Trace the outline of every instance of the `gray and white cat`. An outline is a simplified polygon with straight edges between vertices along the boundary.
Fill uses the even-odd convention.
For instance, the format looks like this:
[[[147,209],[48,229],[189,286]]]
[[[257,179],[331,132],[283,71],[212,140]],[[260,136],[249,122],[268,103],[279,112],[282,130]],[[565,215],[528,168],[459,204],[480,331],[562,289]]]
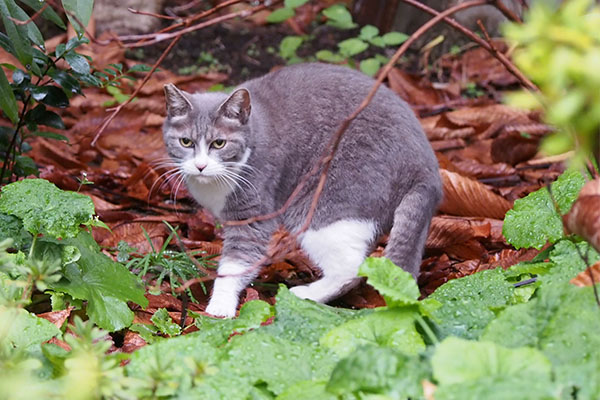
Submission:
[[[300,179],[323,155],[332,136],[344,119],[359,105],[375,82],[361,73],[345,67],[320,64],[302,64],[281,69],[243,84],[230,95],[219,93],[188,94],[170,84],[165,86],[168,116],[164,125],[164,140],[174,166],[184,179],[191,194],[197,202],[223,221],[240,220],[270,213],[280,208],[296,187]],[[308,285],[295,287],[290,290],[299,297],[325,303],[340,295],[357,283],[357,270],[382,233],[391,232],[385,255],[398,265],[417,276],[430,220],[442,196],[437,161],[417,119],[407,104],[389,89],[382,86],[378,91],[371,104],[354,120],[345,134],[331,164],[326,183],[309,229],[300,236],[300,245],[324,274],[321,279]],[[252,265],[265,254],[272,233],[281,225],[291,232],[297,232],[304,222],[317,181],[317,175],[308,184],[285,213],[278,217],[241,226],[225,226],[223,252],[207,312],[216,316],[231,317],[235,315],[240,293],[260,272]]]

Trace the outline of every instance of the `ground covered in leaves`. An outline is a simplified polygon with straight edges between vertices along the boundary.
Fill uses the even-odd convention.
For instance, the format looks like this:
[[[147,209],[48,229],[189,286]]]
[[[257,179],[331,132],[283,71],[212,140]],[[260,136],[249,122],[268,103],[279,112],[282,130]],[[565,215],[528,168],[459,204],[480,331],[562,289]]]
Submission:
[[[313,281],[320,273],[298,249],[264,269],[257,282],[245,290],[238,319],[219,321],[204,314],[212,282],[196,283],[181,295],[172,291],[197,272],[183,251],[197,257],[201,268],[211,268],[220,255],[222,242],[220,222],[195,206],[185,188],[168,179],[161,129],[165,116],[163,85],[171,82],[190,92],[209,90],[236,83],[286,63],[267,47],[277,48],[280,37],[271,37],[256,68],[232,69],[254,59],[252,50],[270,28],[261,27],[258,36],[242,22],[248,34],[246,46],[234,52],[241,61],[225,65],[218,61],[226,56],[199,48],[198,62],[158,70],[142,89],[136,100],[124,109],[92,145],[109,108],[123,101],[139,82],[125,81],[119,89],[88,88],[62,112],[68,142],[39,137],[31,141],[31,156],[40,168],[40,177],[63,189],[86,195],[64,194],[46,183],[13,184],[2,191],[0,212],[11,216],[12,236],[30,245],[33,235],[38,253],[57,253],[67,268],[68,285],[55,283],[50,304],[47,297],[29,307],[47,322],[24,311],[0,314],[6,321],[19,320],[21,325],[0,328],[0,336],[37,360],[41,358],[39,343],[45,341],[43,366],[21,366],[47,378],[60,372],[74,381],[79,366],[93,354],[102,363],[106,381],[97,384],[109,393],[131,398],[199,397],[203,398],[308,399],[362,398],[371,394],[395,398],[459,399],[470,398],[593,398],[599,391],[600,368],[597,308],[591,287],[579,288],[568,282],[587,266],[578,257],[583,251],[593,264],[599,256],[585,244],[566,240],[560,218],[547,191],[537,191],[562,174],[564,157],[544,157],[536,153],[540,139],[550,131],[537,114],[511,108],[500,103],[504,91],[516,88],[517,80],[491,55],[477,47],[445,56],[414,74],[414,59],[391,71],[385,83],[409,103],[419,118],[439,160],[445,198],[431,225],[419,283],[382,258],[371,258],[360,268],[367,281],[334,303],[335,308],[297,299],[285,287]],[[129,67],[154,53],[127,53],[115,44],[104,46],[92,44],[85,49],[99,71],[113,63]],[[552,188],[561,211],[568,211],[585,179],[578,173],[566,173]],[[64,393],[58,380],[18,389],[18,378],[13,391],[30,390],[42,395]],[[103,336],[75,319],[84,305],[81,299],[87,299],[87,316],[112,335]],[[114,276],[114,285],[94,286],[98,264]],[[42,217],[46,204],[63,201],[71,211]],[[79,341],[60,331],[66,321],[74,321]],[[225,31],[236,31],[235,24],[210,30],[216,39]],[[380,256],[387,240],[383,236],[373,256]],[[143,277],[146,289],[122,265]],[[58,37],[46,44],[54,47],[66,38]],[[164,259],[176,273],[165,273]],[[12,62],[9,55],[1,53],[1,62]],[[177,65],[175,54],[167,66]],[[91,236],[81,225],[93,227]],[[21,331],[33,332],[31,336],[20,336]]]

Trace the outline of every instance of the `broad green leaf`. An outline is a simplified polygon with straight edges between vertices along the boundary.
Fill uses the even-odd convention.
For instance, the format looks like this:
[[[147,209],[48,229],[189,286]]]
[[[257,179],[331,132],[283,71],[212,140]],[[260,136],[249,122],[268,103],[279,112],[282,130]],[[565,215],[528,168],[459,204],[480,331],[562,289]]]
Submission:
[[[66,94],[70,94],[81,93],[81,88],[79,82],[75,78],[65,71],[52,68],[49,70],[48,75],[58,84],[62,87]]]
[[[329,50],[319,50],[315,55],[317,59],[323,61],[331,63],[338,63],[342,61],[344,61],[344,57],[336,53],[334,53]]]
[[[366,25],[361,28],[361,29],[360,33],[358,37],[364,41],[368,41],[372,39],[378,35],[380,30],[376,27],[372,25]]]
[[[14,0],[0,0],[0,14],[4,27],[15,53],[15,55],[24,67],[28,69],[32,67],[33,57],[31,51],[31,47],[27,33],[27,29],[24,27],[17,27],[16,24],[8,17],[16,17],[9,11],[9,7],[14,4]]]
[[[0,348],[4,346],[10,346],[11,349],[18,349],[30,352],[41,352],[40,344],[61,333],[59,329],[53,324],[46,320],[38,317],[22,309],[12,308],[0,306]]]
[[[501,309],[507,306],[513,295],[514,289],[512,284],[506,281],[501,269],[483,271],[458,279],[452,280],[441,286],[428,298],[421,302],[421,309],[435,322],[439,335],[443,337],[452,335],[470,339],[478,339],[486,325],[495,318],[495,310]]]
[[[296,342],[309,343],[316,345],[323,334],[346,321],[369,311],[356,311],[331,307],[306,300],[301,299],[292,294],[285,286],[280,285],[279,291],[276,297],[276,317],[273,323],[265,327],[261,328],[261,331]]]
[[[144,287],[138,278],[121,265],[100,252],[100,248],[89,233],[82,231],[76,238],[65,240],[67,244],[75,246],[81,252],[81,257],[76,263],[68,264],[65,268],[64,274],[68,281],[53,285],[54,290],[64,291],[76,299],[83,299],[88,301],[87,314],[100,328],[112,331],[119,330],[130,325],[133,320],[133,313],[127,305],[127,301],[135,302],[143,307],[147,307],[148,301],[144,296]]]
[[[425,350],[425,345],[421,336],[415,329],[415,319],[418,315],[416,309],[402,308],[400,309],[380,310],[348,321],[331,330],[322,337],[320,342],[323,347],[331,349],[340,357],[344,357],[360,346],[371,345],[394,348],[405,354],[415,355]]]
[[[129,72],[147,72],[151,70],[151,67],[147,65],[143,64],[135,64],[137,65],[133,65],[128,71]]]
[[[27,156],[20,155],[15,158],[14,172],[19,176],[28,176],[32,175],[39,176],[39,171],[36,164],[31,158]]]
[[[60,108],[65,108],[69,106],[69,100],[64,91],[57,87],[48,85],[49,86],[32,86],[31,91],[32,96],[36,101],[41,102],[50,106]]]
[[[562,240],[556,244],[554,249],[550,253],[549,259],[552,265],[548,272],[539,278],[542,285],[549,283],[553,284],[562,283],[567,283],[579,273],[585,270],[587,266],[582,256],[587,257],[590,265],[594,264],[599,258],[598,254],[588,243],[584,242],[576,244],[567,240]]]
[[[547,188],[543,188],[521,199],[515,201],[513,209],[506,213],[503,226],[503,233],[508,242],[517,248],[532,247],[539,249],[549,241],[553,243],[564,237],[563,223],[560,215],[556,210]],[[570,209],[585,181],[581,173],[577,171],[567,171],[558,178],[551,186],[552,196],[558,205],[562,214],[567,213]]]
[[[62,4],[65,10],[70,23],[75,29],[79,36],[83,36],[85,32],[85,28],[89,21],[92,13],[94,1],[92,0],[62,0]],[[82,23],[85,26],[81,26]]]
[[[0,107],[13,124],[17,124],[19,117],[18,112],[18,108],[14,94],[12,89],[4,72],[2,68],[0,68]]]
[[[45,43],[44,39],[41,33],[33,21],[28,23],[17,28],[18,29],[25,29],[28,37],[34,44],[43,48]],[[18,6],[15,2],[11,0],[7,0],[6,3],[11,13],[11,15],[14,19],[22,21],[26,21],[30,19],[26,12]]]
[[[385,399],[404,399],[411,398],[418,399],[423,397],[421,381],[428,378],[428,368],[423,361],[415,357],[410,357],[393,349],[370,346],[366,346],[358,349],[348,357],[340,361],[335,367],[326,388],[329,392],[341,397],[335,398],[352,398],[361,399],[366,398],[370,394],[382,396],[372,398]]]
[[[66,30],[66,26],[62,20],[51,7],[47,6],[41,14],[42,17],[52,22],[61,28]],[[26,4],[37,12],[44,6],[44,2],[37,0],[19,0]]]
[[[222,372],[231,375],[242,374],[247,376],[252,384],[264,382],[269,390],[276,395],[280,394],[289,386],[305,380],[324,380],[329,377],[336,361],[333,354],[305,343],[294,342],[266,334],[266,330],[262,329],[233,337],[227,350],[228,363],[221,366]]]
[[[52,111],[47,110],[44,104],[40,104],[26,114],[25,118],[28,122],[32,122],[39,125],[43,125],[58,129],[65,129],[64,124],[60,116]]]
[[[437,346],[431,361],[434,378],[438,381],[439,385],[435,395],[436,400],[455,399],[547,399],[552,398],[551,365],[547,358],[537,349],[525,347],[511,349],[503,347],[491,342],[474,342],[453,337],[449,337]]]
[[[282,58],[287,59],[291,58],[296,55],[296,52],[302,43],[304,39],[299,36],[286,36],[281,42],[279,48],[279,54]]]
[[[0,242],[10,237],[13,241],[12,246],[20,250],[22,250],[31,243],[32,237],[24,228],[21,220],[14,216],[0,213]]]
[[[337,400],[338,397],[326,391],[327,381],[320,381],[308,380],[306,381],[302,381],[290,386],[277,396],[275,400],[313,400],[317,399],[322,400]]]
[[[88,225],[93,222],[94,206],[92,200],[87,196],[72,192],[62,191],[53,184],[43,179],[27,179],[4,186],[0,198],[0,212],[16,216],[22,220],[25,228],[34,235],[41,234],[56,238],[73,238],[81,231],[80,225]]]
[[[307,3],[309,1],[307,0],[284,0],[284,3],[285,7],[294,9],[295,8],[299,7]]]
[[[352,16],[345,6],[340,4],[336,4],[323,10],[323,14],[328,18],[327,24],[341,29],[350,29],[355,27],[356,25],[352,20]]]
[[[74,71],[80,74],[90,74],[90,67],[88,62],[85,57],[72,51],[69,51],[65,53],[64,57]]]
[[[397,32],[390,32],[383,35],[382,38],[385,44],[389,46],[395,46],[400,44],[406,41],[409,37],[409,36],[403,33]]]
[[[353,56],[362,52],[368,48],[368,43],[356,38],[350,38],[338,43],[338,45],[341,54],[347,57]]]
[[[267,16],[266,21],[272,23],[279,23],[284,21],[294,16],[295,14],[294,10],[291,8],[284,7],[276,10]]]
[[[383,257],[378,258],[368,257],[360,267],[358,275],[367,277],[367,282],[377,290],[385,299],[388,306],[397,305],[416,304],[420,293],[416,283],[412,275],[393,264],[391,260]]]
[[[375,58],[369,58],[361,61],[359,66],[361,71],[367,75],[372,77],[376,75],[379,70],[381,66],[381,62]]]
[[[181,332],[181,327],[173,321],[168,312],[165,308],[160,308],[155,312],[151,318],[152,323],[164,334],[173,337],[179,335]]]
[[[578,393],[578,398],[592,398],[600,389],[600,355],[597,350],[600,346],[600,321],[597,317],[598,309],[591,287],[580,288],[567,284],[539,288],[539,295],[528,303],[510,307],[499,314],[498,318],[490,323],[482,337],[484,340],[493,341],[507,347],[531,346],[541,350],[554,365],[554,373],[564,395],[568,395],[575,389]]]

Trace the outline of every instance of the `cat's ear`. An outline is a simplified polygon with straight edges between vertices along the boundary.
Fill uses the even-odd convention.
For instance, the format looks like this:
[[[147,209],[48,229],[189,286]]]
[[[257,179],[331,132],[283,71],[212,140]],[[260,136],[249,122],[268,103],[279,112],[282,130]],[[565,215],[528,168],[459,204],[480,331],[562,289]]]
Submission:
[[[178,89],[175,85],[171,84],[164,85],[164,90],[166,101],[167,109],[167,113],[169,117],[178,117],[187,115],[191,110],[192,106],[190,102],[181,90]]]
[[[232,93],[226,101],[218,108],[218,117],[224,117],[228,119],[236,121],[243,125],[247,123],[251,112],[251,107],[250,94],[247,89],[241,88]]]

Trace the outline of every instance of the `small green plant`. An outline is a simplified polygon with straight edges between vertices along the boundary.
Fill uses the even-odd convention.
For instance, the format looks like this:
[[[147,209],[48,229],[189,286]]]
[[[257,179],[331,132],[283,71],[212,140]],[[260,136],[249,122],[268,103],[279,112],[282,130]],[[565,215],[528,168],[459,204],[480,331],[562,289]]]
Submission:
[[[353,58],[370,49],[383,49],[388,46],[396,46],[407,40],[408,36],[399,32],[390,32],[379,36],[379,29],[371,25],[364,25],[357,36],[342,41],[337,44],[338,50],[334,52],[330,50],[320,50],[314,55],[317,60],[332,63],[340,63],[348,59],[354,64]],[[291,64],[308,61],[296,55],[303,43],[313,40],[312,35],[304,36],[286,36],[279,45],[279,56]],[[352,29],[358,25],[353,22],[351,13],[342,4],[337,4],[323,10],[322,14],[327,18],[326,24],[339,29]],[[390,60],[382,54],[378,53],[371,57],[364,58],[359,62],[359,67],[362,72],[373,77],[383,65]],[[289,7],[289,11],[281,15],[288,15],[293,9]],[[275,11],[272,15],[281,10],[285,10],[286,7]],[[272,22],[281,22],[278,18]]]
[[[113,87],[118,86],[121,79],[135,79],[123,72],[121,64],[114,64],[102,71],[93,71],[90,65],[90,58],[75,51],[81,46],[90,42],[84,36],[84,27],[78,23],[87,24],[91,15],[93,0],[71,1],[63,0],[62,4],[69,20],[79,34],[67,42],[59,44],[53,52],[47,51],[43,36],[28,14],[12,0],[1,0],[0,5],[0,15],[6,33],[0,32],[0,46],[15,57],[21,65],[3,64],[8,70],[12,71],[11,82],[0,68],[0,106],[4,115],[11,121],[12,125],[0,127],[0,156],[3,161],[0,173],[0,183],[11,182],[13,174],[17,177],[39,174],[37,168],[33,160],[25,155],[31,148],[27,142],[30,138],[38,136],[67,141],[65,136],[47,129],[64,130],[65,126],[61,118],[54,110],[68,107],[72,96],[82,94],[82,86]],[[39,1],[30,0],[22,2],[36,12],[43,10],[40,16],[62,29],[66,29],[66,25],[50,5]],[[147,66],[134,66],[128,72],[147,71]],[[67,68],[61,67],[63,61],[67,64]]]
[[[162,282],[168,277],[172,294],[176,295],[175,290],[180,287],[182,282],[203,276],[196,264],[200,264],[204,268],[216,268],[216,263],[212,260],[212,256],[203,256],[201,251],[187,253],[167,249],[173,238],[180,242],[176,229],[166,222],[165,223],[171,232],[160,249],[156,250],[150,238],[144,229],[144,233],[152,250],[146,254],[139,254],[136,249],[121,241],[118,246],[118,261],[122,262],[133,273],[148,283],[153,282],[149,292],[153,294],[159,294]],[[186,292],[190,299],[196,301],[191,290],[187,289]]]
[[[140,281],[125,268],[102,253],[88,230],[81,227],[106,227],[94,215],[94,205],[89,197],[78,193],[62,191],[52,184],[42,179],[26,179],[3,187],[0,199],[0,240],[10,239],[16,252],[12,254],[5,254],[0,269],[0,277],[6,290],[2,291],[5,304],[29,305],[34,289],[51,297],[54,309],[61,309],[71,305],[84,308],[89,318],[102,328],[113,331],[129,326],[134,318],[126,302],[131,301],[143,306],[147,305],[143,287]],[[5,249],[8,242],[2,242]]]

